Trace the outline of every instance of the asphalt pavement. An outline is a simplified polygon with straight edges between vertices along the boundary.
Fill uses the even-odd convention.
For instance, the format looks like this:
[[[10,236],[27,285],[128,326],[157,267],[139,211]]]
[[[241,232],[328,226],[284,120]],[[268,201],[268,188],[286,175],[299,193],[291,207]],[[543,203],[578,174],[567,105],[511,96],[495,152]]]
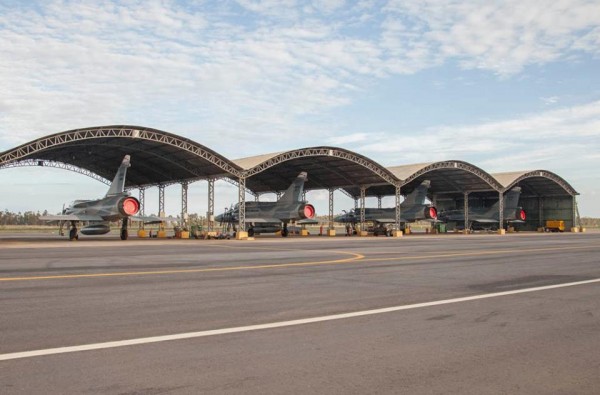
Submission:
[[[0,394],[271,394],[292,393],[357,394],[598,394],[600,382],[600,233],[564,234],[521,233],[506,235],[417,235],[400,238],[358,237],[257,238],[253,241],[217,240],[118,240],[108,237],[88,238],[73,242],[52,236],[0,238]]]

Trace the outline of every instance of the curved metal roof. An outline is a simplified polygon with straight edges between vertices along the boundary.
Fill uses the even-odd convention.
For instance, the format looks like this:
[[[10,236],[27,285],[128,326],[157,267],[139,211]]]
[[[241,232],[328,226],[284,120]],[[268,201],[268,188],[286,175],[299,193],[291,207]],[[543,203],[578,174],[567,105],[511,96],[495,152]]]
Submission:
[[[305,185],[305,190],[339,188],[343,189],[355,187],[377,185],[397,185],[400,181],[391,172],[378,163],[364,156],[342,148],[322,146],[323,147],[312,147],[234,160],[235,164],[245,169],[246,187],[257,193],[280,191],[286,190],[294,178],[302,171],[306,171],[308,175],[308,180]]]
[[[431,180],[431,185],[429,191],[429,195],[442,193],[447,194],[458,194],[468,192],[491,191],[500,191],[504,188],[493,176],[480,168],[467,162],[455,160],[443,161],[390,167],[389,170],[399,178],[403,179],[402,190],[403,194],[409,193],[424,180]]]
[[[546,170],[534,170],[532,171],[524,171],[497,173],[493,174],[494,178],[504,186],[504,190],[510,190],[515,186],[519,186],[523,188],[523,193],[538,196],[562,196],[569,195],[573,196],[579,194],[570,184],[561,177],[554,173]]]
[[[424,180],[431,180],[430,194],[460,194],[466,192],[503,192],[517,185],[523,187],[525,192],[539,196],[578,195],[573,187],[555,173],[543,170],[490,174],[468,162],[452,160],[390,167],[386,168],[367,157],[342,148],[324,146],[312,147],[245,158],[232,161],[204,146],[189,139],[155,129],[136,126],[116,125],[71,130],[37,139],[0,154],[0,168],[33,165],[41,165],[58,167],[88,175],[103,182],[111,180],[124,155],[131,154],[133,166],[128,171],[127,188],[194,181],[199,179],[227,177],[236,180],[242,176],[246,181],[246,188],[255,193],[284,191],[301,171],[309,172],[305,189],[341,189],[351,196],[360,196],[360,187],[367,187],[367,196],[384,196],[395,195],[396,186],[401,185],[403,194],[408,194]]]
[[[112,179],[124,155],[131,154],[133,166],[128,170],[127,187],[167,184],[204,178],[235,177],[242,173],[242,169],[228,159],[204,146],[186,138],[155,129],[136,126],[116,125],[71,130],[40,138],[0,154],[0,166],[10,165],[16,162],[29,161],[46,161],[63,163],[87,170],[105,179]]]

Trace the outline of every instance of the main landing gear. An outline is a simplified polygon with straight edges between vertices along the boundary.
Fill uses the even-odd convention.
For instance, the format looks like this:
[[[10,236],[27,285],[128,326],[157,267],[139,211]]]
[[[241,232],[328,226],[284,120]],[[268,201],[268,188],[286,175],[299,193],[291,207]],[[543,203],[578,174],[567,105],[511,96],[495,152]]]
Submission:
[[[128,219],[123,217],[121,230],[120,232],[120,236],[121,240],[127,240],[128,238],[128,234],[127,225]]]
[[[69,240],[78,240],[78,232],[75,221],[71,221],[71,228],[69,232]]]
[[[284,223],[283,226],[281,233],[282,237],[286,237],[290,234],[289,233],[287,226],[287,223]]]

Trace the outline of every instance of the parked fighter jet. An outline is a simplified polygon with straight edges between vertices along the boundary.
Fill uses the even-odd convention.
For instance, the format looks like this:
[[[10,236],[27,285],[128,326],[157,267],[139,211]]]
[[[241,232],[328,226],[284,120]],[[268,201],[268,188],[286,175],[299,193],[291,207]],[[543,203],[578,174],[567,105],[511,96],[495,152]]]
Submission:
[[[435,220],[437,217],[437,211],[435,207],[425,203],[426,195],[430,185],[430,180],[425,180],[407,196],[400,206],[401,210],[401,217],[400,222],[414,222],[420,220]],[[394,206],[393,208],[365,208],[365,221],[371,221],[379,225],[383,224],[396,223],[395,214],[396,210]],[[353,209],[346,213],[335,217],[334,222],[357,224],[360,220],[360,209]]]
[[[313,206],[305,201],[301,201],[304,188],[304,184],[307,179],[307,172],[301,172],[296,178],[280,199],[276,202],[245,202],[245,219],[247,226],[248,236],[263,233],[272,233],[280,231],[282,236],[286,237],[288,233],[287,225],[298,220],[311,219],[315,217],[315,210]],[[239,220],[239,203],[236,206],[215,217],[215,221],[230,224],[235,227]]]
[[[497,202],[489,208],[469,208],[467,229],[473,229],[473,227],[482,227],[484,226],[497,227],[499,222],[499,202]],[[504,195],[504,207],[503,216],[505,223],[524,223],[526,219],[526,213],[522,208],[518,206],[519,198],[521,191],[521,187],[515,187]],[[439,213],[438,219],[443,222],[447,222],[464,223],[464,209],[459,209],[455,210],[446,210]]]
[[[48,221],[71,221],[71,228],[69,234],[69,240],[78,239],[78,235],[77,222],[88,222],[88,225],[81,229],[81,233],[85,235],[99,235],[108,233],[110,230],[109,222],[112,221],[122,220],[122,226],[120,236],[122,240],[128,239],[127,222],[128,218],[135,215],[139,211],[140,205],[139,201],[124,191],[125,180],[127,168],[130,167],[130,156],[126,155],[123,160],[105,197],[95,200],[76,200],[68,207],[64,209],[62,215],[48,215],[40,217],[41,220]]]

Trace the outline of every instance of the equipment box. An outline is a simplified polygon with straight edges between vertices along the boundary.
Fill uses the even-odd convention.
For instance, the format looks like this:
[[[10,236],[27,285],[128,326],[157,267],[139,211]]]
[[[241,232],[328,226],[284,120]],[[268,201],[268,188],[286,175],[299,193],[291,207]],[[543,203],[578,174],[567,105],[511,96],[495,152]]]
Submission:
[[[564,232],[565,230],[565,226],[564,221],[560,220],[547,220],[546,222],[545,229],[546,231],[555,232]]]

